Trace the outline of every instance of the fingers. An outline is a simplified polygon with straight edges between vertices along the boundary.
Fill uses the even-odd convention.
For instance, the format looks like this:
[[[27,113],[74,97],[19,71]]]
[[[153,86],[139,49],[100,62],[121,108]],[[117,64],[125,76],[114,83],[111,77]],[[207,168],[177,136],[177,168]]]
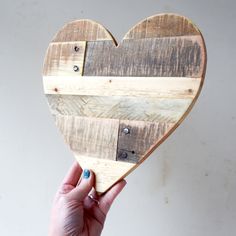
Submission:
[[[110,208],[114,200],[122,190],[125,186],[126,185],[126,181],[125,180],[121,180],[121,181],[114,185],[105,195],[101,197],[100,202],[99,208],[100,206],[100,208],[103,212],[106,215]]]
[[[66,175],[61,184],[58,190],[58,193],[61,194],[65,194],[71,191],[76,186],[78,181],[80,177],[82,172],[82,168],[80,166],[77,162],[74,162],[72,166]]]
[[[80,178],[82,172],[82,168],[80,166],[78,162],[74,162],[71,168],[70,169],[62,182],[62,185],[71,185],[75,187],[77,185],[78,181]]]
[[[83,174],[81,180],[77,186],[68,193],[68,197],[73,200],[82,201],[85,199],[85,198],[89,193],[93,187],[94,183],[94,173],[90,170],[85,169],[83,172]]]

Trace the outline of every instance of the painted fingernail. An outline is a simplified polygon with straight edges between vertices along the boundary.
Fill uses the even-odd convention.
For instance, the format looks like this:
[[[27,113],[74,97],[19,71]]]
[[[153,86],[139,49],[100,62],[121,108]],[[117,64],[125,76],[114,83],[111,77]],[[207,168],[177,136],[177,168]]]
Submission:
[[[90,171],[88,169],[84,169],[83,173],[83,177],[84,179],[88,179],[90,176]]]

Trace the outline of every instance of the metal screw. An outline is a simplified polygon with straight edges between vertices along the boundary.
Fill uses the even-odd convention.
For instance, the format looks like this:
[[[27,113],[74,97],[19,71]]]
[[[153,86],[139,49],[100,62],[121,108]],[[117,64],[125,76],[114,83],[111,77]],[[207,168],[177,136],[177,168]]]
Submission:
[[[73,69],[76,73],[77,72],[79,71],[79,67],[76,65],[74,65]]]
[[[130,133],[130,129],[126,127],[126,128],[123,129],[123,131],[125,134],[129,134]]]
[[[75,46],[74,49],[74,51],[78,52],[80,49],[78,46]]]
[[[125,158],[124,159],[128,157],[128,154],[126,152],[122,152],[121,154],[121,158]]]

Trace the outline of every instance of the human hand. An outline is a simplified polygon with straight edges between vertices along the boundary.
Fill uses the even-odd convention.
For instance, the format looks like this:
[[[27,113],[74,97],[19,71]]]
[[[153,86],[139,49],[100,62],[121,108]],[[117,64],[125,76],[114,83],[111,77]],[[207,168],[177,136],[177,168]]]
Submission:
[[[97,236],[101,235],[105,220],[107,214],[113,201],[122,190],[126,184],[125,180],[120,181],[102,196],[98,197],[93,187],[95,178],[94,173],[90,170],[84,170],[83,172],[80,166],[76,161],[73,165],[64,179],[56,195],[53,203],[49,233],[49,236]],[[92,198],[97,199],[99,201],[92,200]],[[91,199],[88,195],[93,196]]]

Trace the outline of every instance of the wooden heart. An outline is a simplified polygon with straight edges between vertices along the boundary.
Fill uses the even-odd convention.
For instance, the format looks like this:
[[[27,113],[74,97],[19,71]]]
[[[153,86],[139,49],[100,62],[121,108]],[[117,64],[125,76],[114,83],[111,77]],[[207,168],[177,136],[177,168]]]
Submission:
[[[136,25],[127,33],[121,43],[117,44],[112,35],[102,25],[90,20],[79,20],[71,22],[63,27],[56,35],[50,44],[46,54],[43,71],[44,90],[48,101],[51,112],[55,118],[56,124],[76,158],[83,168],[91,168],[96,174],[96,190],[100,193],[104,192],[120,179],[126,176],[146,159],[157,146],[167,138],[178,126],[190,111],[200,92],[204,80],[206,65],[206,52],[203,38],[199,30],[185,17],[172,14],[162,14],[149,17]]]

